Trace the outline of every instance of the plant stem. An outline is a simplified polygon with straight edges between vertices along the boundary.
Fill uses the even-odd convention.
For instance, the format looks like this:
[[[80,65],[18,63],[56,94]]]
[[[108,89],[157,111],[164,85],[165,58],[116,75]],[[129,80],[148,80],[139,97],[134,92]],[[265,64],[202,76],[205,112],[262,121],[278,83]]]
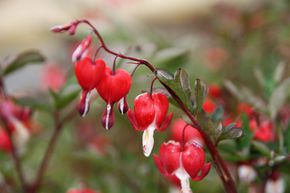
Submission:
[[[4,121],[2,115],[1,117],[2,121],[4,124],[5,125],[4,128],[8,135],[11,145],[11,153],[12,159],[14,163],[17,174],[21,185],[22,191],[24,193],[26,193],[27,189],[26,185],[26,181],[24,175],[22,165],[13,139],[12,134],[5,120]]]
[[[199,124],[195,118],[188,109],[182,101],[170,87],[169,87],[159,79],[158,79],[160,83],[164,86],[171,95],[173,98],[179,105],[182,110],[188,117],[191,121],[194,127],[199,130],[203,137],[206,145],[213,160],[216,167],[216,170],[223,183],[225,189],[227,193],[237,193],[234,181],[224,161],[219,154],[215,146],[210,138],[204,131]],[[146,66],[150,69],[152,73],[156,72],[156,68],[149,62],[143,59],[136,58],[124,55],[113,51],[108,48],[105,43],[102,37],[98,31],[89,21],[85,20],[78,20],[72,23],[77,26],[77,25],[81,23],[84,23],[91,27],[93,31],[97,37],[101,45],[104,49],[104,50],[113,55],[125,59],[137,62]]]
[[[59,114],[57,113],[54,114],[54,121],[55,127],[53,133],[51,137],[43,158],[40,165],[39,170],[38,168],[35,180],[30,187],[29,192],[27,193],[36,193],[39,191],[41,184],[43,180],[44,175],[47,169],[49,162],[50,161],[57,142],[57,140],[58,140],[64,124],[65,122],[73,117],[77,114],[75,110],[73,110],[73,111],[69,113],[61,120],[59,118]]]

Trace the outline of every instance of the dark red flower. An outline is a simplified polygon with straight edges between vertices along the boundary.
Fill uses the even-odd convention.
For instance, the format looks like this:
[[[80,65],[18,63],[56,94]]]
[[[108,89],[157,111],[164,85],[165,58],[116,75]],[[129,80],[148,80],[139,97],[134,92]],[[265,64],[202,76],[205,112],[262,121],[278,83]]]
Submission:
[[[160,156],[154,155],[154,161],[161,174],[162,174],[168,179],[176,185],[181,186],[182,193],[190,193],[192,192],[190,188],[190,183],[189,179],[195,181],[199,181],[203,179],[208,173],[210,171],[211,165],[210,163],[205,163],[205,153],[203,149],[199,145],[195,143],[187,143],[183,148],[181,143],[174,141],[170,141],[166,143],[163,143],[160,148],[159,155]]]
[[[160,131],[164,131],[169,124],[172,118],[173,112],[166,116],[168,111],[169,103],[167,98],[168,97],[161,93],[157,92],[152,94],[144,93],[137,96],[134,101],[134,111],[128,110],[128,117],[134,129],[140,131],[144,131],[142,140],[143,150],[145,156],[149,156],[153,148],[154,142],[153,134],[155,130]]]
[[[107,129],[109,129],[113,126],[114,122],[114,118],[113,107],[114,103],[115,103],[121,100],[125,100],[123,98],[127,95],[130,89],[132,81],[130,74],[126,71],[122,69],[119,69],[114,72],[107,66],[103,78],[96,88],[100,96],[104,99],[107,104],[107,106],[103,114],[102,121],[103,126]]]
[[[172,139],[181,143],[183,142],[183,131],[184,133],[184,143],[188,143],[186,142],[193,143],[191,142],[196,143],[202,146],[204,145],[204,141],[202,136],[199,131],[195,128],[189,125],[187,126],[186,126],[187,124],[183,119],[178,119],[174,121],[174,122],[171,129],[171,137]]]
[[[85,58],[76,62],[75,69],[76,79],[77,77],[78,82],[82,89],[81,99],[78,108],[79,111],[82,116],[86,115],[89,109],[89,95],[91,91],[92,90],[99,84],[104,74],[106,65],[104,61],[102,59],[98,59],[93,62],[89,57],[85,57]]]

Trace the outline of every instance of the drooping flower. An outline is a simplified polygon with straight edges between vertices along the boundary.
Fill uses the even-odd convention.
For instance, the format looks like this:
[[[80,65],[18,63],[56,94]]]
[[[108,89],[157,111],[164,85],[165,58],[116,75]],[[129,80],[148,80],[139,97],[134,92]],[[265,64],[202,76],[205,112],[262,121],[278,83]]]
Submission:
[[[81,116],[85,116],[89,110],[89,99],[90,93],[100,82],[104,74],[106,64],[105,63],[102,59],[97,59],[93,62],[89,57],[86,57],[81,60],[77,61],[75,65],[75,74],[79,84],[80,85],[82,89],[81,98],[80,102],[78,106],[79,114],[80,112]]]
[[[143,131],[142,143],[144,155],[148,157],[153,149],[154,141],[153,135],[155,130],[160,131],[164,131],[167,127],[172,119],[173,113],[171,113],[166,117],[168,111],[169,103],[167,98],[168,97],[161,93],[157,92],[152,94],[144,93],[137,96],[134,101],[134,111],[128,110],[127,114],[130,121],[134,129],[139,131]]]
[[[132,81],[130,74],[126,71],[122,69],[118,69],[114,72],[107,66],[105,71],[104,76],[96,88],[99,94],[105,101],[107,103],[105,111],[103,113],[102,120],[102,124],[107,130],[111,128],[113,126],[114,122],[114,118],[113,105],[117,102],[121,100],[124,100],[124,98],[128,93],[130,89]]]
[[[251,119],[249,125],[250,128],[254,134],[254,139],[264,142],[270,142],[274,140],[275,139],[275,135],[273,125],[270,121],[266,120],[262,120],[262,121],[258,123],[257,120],[253,119]]]
[[[196,143],[202,146],[204,145],[204,141],[202,136],[198,130],[190,125],[186,126],[188,124],[182,119],[178,119],[174,121],[171,130],[171,137],[172,139],[181,143],[184,141],[184,143]],[[184,140],[183,138],[183,131],[184,132]]]
[[[172,182],[182,188],[181,189],[182,193],[192,193],[190,186],[190,179],[194,181],[199,181],[203,179],[208,173],[210,171],[211,165],[210,163],[205,163],[205,153],[203,149],[199,145],[195,143],[187,143],[183,146],[178,142],[174,141],[170,141],[162,144],[159,152],[159,156],[154,155],[154,161],[161,174],[163,175]]]

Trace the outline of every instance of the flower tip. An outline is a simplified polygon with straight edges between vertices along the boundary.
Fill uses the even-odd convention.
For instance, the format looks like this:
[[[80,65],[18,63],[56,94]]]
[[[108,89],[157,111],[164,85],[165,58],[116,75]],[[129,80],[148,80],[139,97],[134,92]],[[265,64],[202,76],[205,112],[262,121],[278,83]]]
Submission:
[[[109,103],[107,106],[107,107],[103,113],[102,118],[102,122],[101,120],[103,127],[107,130],[108,130],[113,126],[115,121],[114,112],[112,109],[112,107]]]

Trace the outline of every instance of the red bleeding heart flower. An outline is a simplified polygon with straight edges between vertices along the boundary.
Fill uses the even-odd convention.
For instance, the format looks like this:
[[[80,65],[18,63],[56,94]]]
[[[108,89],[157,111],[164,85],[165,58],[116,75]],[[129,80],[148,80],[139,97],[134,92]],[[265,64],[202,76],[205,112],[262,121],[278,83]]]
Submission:
[[[167,97],[161,93],[157,92],[152,94],[144,93],[137,96],[134,101],[134,111],[128,110],[128,117],[134,129],[140,131],[144,131],[142,139],[143,151],[145,156],[149,156],[153,148],[154,140],[153,136],[155,130],[160,131],[164,131],[169,124],[172,118],[173,114],[172,112],[166,117],[168,111],[169,103]]]
[[[264,142],[270,142],[274,140],[275,139],[275,135],[273,125],[270,121],[266,120],[262,120],[259,124],[255,119],[251,119],[249,124],[250,128],[254,134],[254,139]]]
[[[206,99],[202,107],[203,110],[207,113],[213,113],[217,107],[217,106],[211,99],[207,98]]]
[[[195,143],[186,143],[184,147],[178,142],[174,141],[170,141],[162,144],[159,152],[159,156],[154,155],[154,161],[161,174],[162,174],[168,179],[176,185],[181,186],[182,193],[191,193],[189,178],[194,181],[199,181],[203,179],[208,173],[210,171],[211,165],[210,163],[205,163],[205,153],[203,149],[199,145]]]
[[[68,189],[67,193],[98,193],[98,192],[91,189],[85,188],[74,188],[69,190]]]
[[[218,85],[214,84],[210,84],[212,85],[209,85],[208,93],[210,97],[217,99],[220,99],[222,94],[221,89]]]
[[[118,69],[114,72],[107,66],[105,71],[104,76],[101,81],[96,87],[97,90],[100,96],[104,99],[107,104],[105,111],[103,113],[102,120],[102,124],[106,129],[110,129],[113,126],[114,122],[114,118],[113,107],[114,103],[115,103],[121,100],[125,101],[124,96],[125,98],[130,89],[132,81],[130,74],[126,71],[122,69]]]
[[[5,152],[10,152],[11,150],[11,142],[7,133],[7,132],[4,131],[4,129],[0,129],[0,150],[4,151]]]
[[[171,137],[172,139],[181,143],[184,141],[184,143],[196,143],[202,146],[204,145],[204,141],[202,136],[199,131],[195,128],[189,125],[182,119],[178,119],[174,121],[174,122],[171,129]],[[184,140],[183,138],[183,131],[184,132]]]
[[[105,63],[102,59],[97,59],[93,62],[89,57],[85,57],[85,58],[76,62],[75,69],[75,74],[79,84],[83,90],[81,95],[81,99],[79,105],[78,104],[78,109],[81,115],[84,116],[86,115],[89,109],[89,97],[91,90],[93,90],[99,83],[103,76],[105,69],[106,64]]]

